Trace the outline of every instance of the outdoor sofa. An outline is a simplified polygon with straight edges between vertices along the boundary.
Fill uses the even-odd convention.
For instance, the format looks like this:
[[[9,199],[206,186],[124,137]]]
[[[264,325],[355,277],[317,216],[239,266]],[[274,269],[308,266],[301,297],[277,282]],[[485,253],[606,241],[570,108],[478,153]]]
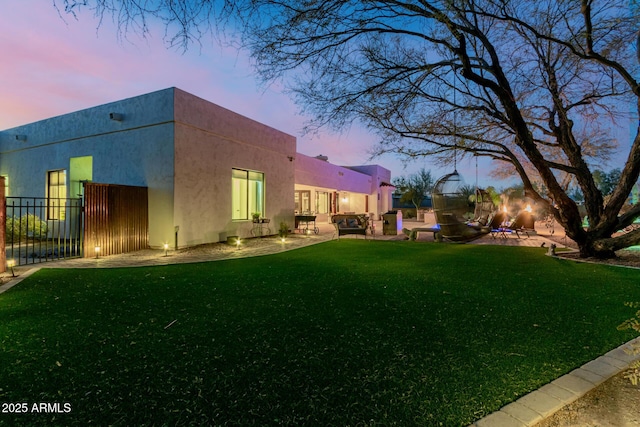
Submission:
[[[332,222],[335,228],[335,232],[338,236],[338,240],[340,236],[352,234],[357,235],[361,235],[366,236],[368,225],[368,217],[363,214],[336,214],[332,216]]]

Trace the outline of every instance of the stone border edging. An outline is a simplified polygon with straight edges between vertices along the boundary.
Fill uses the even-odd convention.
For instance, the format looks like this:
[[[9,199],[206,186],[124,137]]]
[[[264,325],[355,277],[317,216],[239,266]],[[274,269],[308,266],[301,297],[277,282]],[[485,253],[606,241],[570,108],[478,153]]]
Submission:
[[[5,292],[21,282],[21,281],[25,279],[36,272],[36,271],[40,270],[40,267],[36,267],[28,270],[13,278],[6,283],[0,286],[0,294]]]

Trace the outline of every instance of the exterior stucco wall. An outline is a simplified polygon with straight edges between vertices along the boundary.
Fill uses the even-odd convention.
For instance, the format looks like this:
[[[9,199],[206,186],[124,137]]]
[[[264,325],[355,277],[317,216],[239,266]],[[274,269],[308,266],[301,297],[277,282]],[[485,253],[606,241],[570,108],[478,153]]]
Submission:
[[[365,174],[356,171],[332,164],[323,160],[297,153],[296,155],[295,176],[296,184],[306,185],[364,194],[369,194],[371,190],[371,177]]]
[[[338,211],[343,212],[348,211],[360,213],[372,213],[376,216],[387,211],[391,205],[391,191],[386,187],[380,187],[381,183],[390,181],[390,171],[378,165],[372,165],[352,167],[344,167],[332,164],[326,161],[297,153],[296,158],[296,190],[312,190],[311,198],[314,199],[313,191],[338,192]]]
[[[233,168],[263,172],[265,181],[265,216],[271,219],[271,229],[275,234],[282,220],[293,226],[293,211],[294,171],[296,138],[182,91],[175,90],[175,115],[176,123],[175,146],[175,225],[179,227],[179,246],[190,246],[203,243],[223,241],[229,236],[250,237],[252,221],[232,221],[232,195],[231,188]]]
[[[348,168],[371,176],[371,191],[372,197],[369,202],[371,212],[373,212],[377,215],[385,213],[392,209],[392,199],[393,187],[389,185],[391,182],[391,171],[379,165],[364,165],[360,166],[352,166]]]
[[[158,232],[171,226],[173,211],[173,89],[168,89],[40,121],[0,132],[0,174],[8,176],[11,196],[46,197],[46,171],[67,169],[67,181],[70,175],[70,159],[74,157],[91,156],[93,165],[92,182],[144,186],[149,187],[149,216],[151,245],[161,245],[165,239]],[[122,121],[110,120],[110,113],[122,114]],[[68,186],[68,197],[77,197],[77,190]],[[26,135],[26,141],[17,141],[15,135]]]
[[[177,226],[179,247],[226,240],[229,235],[250,236],[252,225],[250,220],[232,221],[232,168],[265,173],[265,216],[271,219],[271,231],[276,233],[281,220],[293,227],[295,186],[338,194],[340,211],[379,212],[381,204],[374,201],[380,197],[379,181],[390,179],[390,172],[383,168],[366,166],[359,170],[337,166],[296,152],[296,138],[175,88],[155,92],[40,121],[0,132],[0,175],[8,175],[11,196],[46,197],[47,171],[66,169],[68,196],[77,196],[80,180],[87,176],[94,182],[148,187],[149,201],[149,242],[152,247],[161,247],[165,243],[173,244]],[[115,113],[118,120],[113,120],[109,113]],[[25,135],[26,139],[16,139],[16,135]],[[75,182],[72,188],[69,181],[72,176]]]

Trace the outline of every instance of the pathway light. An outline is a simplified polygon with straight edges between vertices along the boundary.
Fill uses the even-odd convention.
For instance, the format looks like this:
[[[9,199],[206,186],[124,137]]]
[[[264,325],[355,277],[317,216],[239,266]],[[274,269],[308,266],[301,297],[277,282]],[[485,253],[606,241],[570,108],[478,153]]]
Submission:
[[[14,259],[11,259],[7,260],[7,267],[9,267],[11,271],[12,275],[12,277],[15,277],[14,269],[15,265],[15,261]]]

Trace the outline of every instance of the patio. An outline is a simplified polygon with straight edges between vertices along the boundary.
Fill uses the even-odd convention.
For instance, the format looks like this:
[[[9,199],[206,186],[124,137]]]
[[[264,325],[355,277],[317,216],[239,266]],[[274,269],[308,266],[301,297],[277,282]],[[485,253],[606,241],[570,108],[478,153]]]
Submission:
[[[332,224],[318,222],[319,234],[309,234],[291,233],[283,243],[277,236],[262,238],[243,238],[239,247],[222,243],[209,244],[176,250],[149,249],[123,254],[92,258],[78,258],[68,259],[63,262],[49,262],[38,264],[37,268],[108,268],[179,264],[258,256],[287,251],[337,238]],[[549,246],[553,241],[549,239],[550,233],[542,222],[536,225],[537,234],[530,237],[516,237],[515,232],[505,237],[486,235],[469,243],[477,245],[521,246],[534,247]],[[382,230],[382,221],[374,221],[375,240],[406,240],[407,236],[403,233],[396,235],[383,235]],[[404,219],[403,227],[409,229],[434,225],[413,219]],[[434,242],[433,233],[420,233],[415,243],[426,242]],[[555,226],[555,240],[561,241],[565,234],[561,227]],[[14,268],[16,275],[21,275],[34,267],[34,265]],[[363,239],[363,236],[349,235],[340,237],[342,239]],[[11,278],[11,271],[2,274],[4,279]],[[560,247],[567,246],[556,243]],[[367,239],[373,238],[368,234]]]

